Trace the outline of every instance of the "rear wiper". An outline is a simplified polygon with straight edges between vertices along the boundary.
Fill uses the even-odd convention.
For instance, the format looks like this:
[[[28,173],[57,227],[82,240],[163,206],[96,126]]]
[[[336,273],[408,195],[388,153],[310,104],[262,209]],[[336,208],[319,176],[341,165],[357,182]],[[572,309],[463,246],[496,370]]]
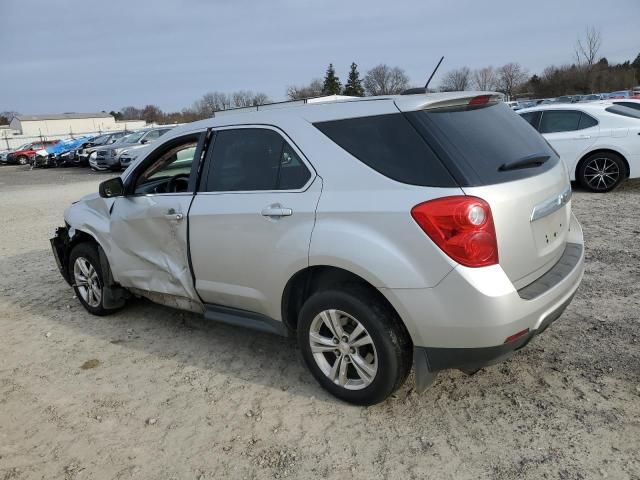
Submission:
[[[537,167],[542,165],[549,160],[550,156],[542,154],[533,154],[512,162],[502,164],[498,169],[498,171],[507,171],[520,169]]]

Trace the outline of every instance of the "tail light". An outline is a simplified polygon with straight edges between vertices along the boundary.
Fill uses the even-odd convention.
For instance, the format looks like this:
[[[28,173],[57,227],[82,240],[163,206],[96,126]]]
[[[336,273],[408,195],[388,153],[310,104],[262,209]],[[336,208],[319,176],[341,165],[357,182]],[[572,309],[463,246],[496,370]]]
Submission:
[[[429,201],[419,204],[412,208],[411,215],[420,227],[439,248],[455,261],[467,267],[480,267],[498,264],[498,253],[496,235],[491,210],[487,202],[477,197],[465,196],[452,196]]]

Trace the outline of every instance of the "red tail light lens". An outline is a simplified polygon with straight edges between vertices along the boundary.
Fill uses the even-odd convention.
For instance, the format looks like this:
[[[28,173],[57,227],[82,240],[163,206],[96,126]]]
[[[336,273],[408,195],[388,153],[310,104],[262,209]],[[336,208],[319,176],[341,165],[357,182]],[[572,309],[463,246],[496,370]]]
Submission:
[[[411,215],[421,228],[437,246],[456,262],[468,267],[480,267],[498,264],[498,253],[496,235],[491,210],[487,202],[477,197],[465,196],[452,196],[421,203],[412,208]]]

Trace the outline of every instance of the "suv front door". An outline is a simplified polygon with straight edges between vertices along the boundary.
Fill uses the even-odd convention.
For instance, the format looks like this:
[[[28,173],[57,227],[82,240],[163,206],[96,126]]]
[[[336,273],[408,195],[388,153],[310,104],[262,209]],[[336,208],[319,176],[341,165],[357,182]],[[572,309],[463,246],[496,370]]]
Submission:
[[[164,298],[154,297],[155,301],[172,304],[166,297],[173,297],[175,303],[183,299],[198,302],[189,267],[187,237],[187,216],[193,197],[198,165],[203,147],[205,135],[201,132],[173,139],[158,146],[127,178],[125,186],[126,196],[116,198],[112,209],[110,226],[114,251],[109,257],[113,264],[113,272],[118,274],[116,279],[122,286],[159,294],[166,294]],[[174,306],[190,308],[182,303]]]
[[[281,290],[294,273],[308,266],[308,251],[315,218],[315,213],[321,190],[321,181],[299,150],[277,129],[265,126],[218,129],[206,159],[201,187],[194,199],[189,218],[191,255],[197,291],[204,302],[263,314],[274,319],[281,319]]]

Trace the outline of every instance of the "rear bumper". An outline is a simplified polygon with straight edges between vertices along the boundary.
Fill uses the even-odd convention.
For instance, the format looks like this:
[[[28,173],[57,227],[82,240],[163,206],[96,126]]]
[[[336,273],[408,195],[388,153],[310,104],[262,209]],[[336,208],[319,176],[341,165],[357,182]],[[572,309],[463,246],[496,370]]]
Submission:
[[[558,318],[572,299],[581,281],[584,270],[584,253],[582,231],[573,214],[566,252],[551,270],[530,285],[517,290],[499,265],[481,268],[456,267],[436,287],[423,289],[380,289],[396,310],[405,323],[414,343],[429,359],[428,364],[431,369],[458,368],[493,362],[525,345],[530,339]],[[527,330],[527,335],[505,345],[506,339],[517,333]]]
[[[509,358],[518,350],[524,347],[536,336],[543,332],[556,320],[560,317],[573,298],[573,294],[570,297],[547,316],[536,330],[530,331],[513,341],[490,347],[470,348],[452,348],[414,347],[414,362],[423,362],[429,372],[434,372],[446,369],[453,369],[474,370],[501,362]]]

